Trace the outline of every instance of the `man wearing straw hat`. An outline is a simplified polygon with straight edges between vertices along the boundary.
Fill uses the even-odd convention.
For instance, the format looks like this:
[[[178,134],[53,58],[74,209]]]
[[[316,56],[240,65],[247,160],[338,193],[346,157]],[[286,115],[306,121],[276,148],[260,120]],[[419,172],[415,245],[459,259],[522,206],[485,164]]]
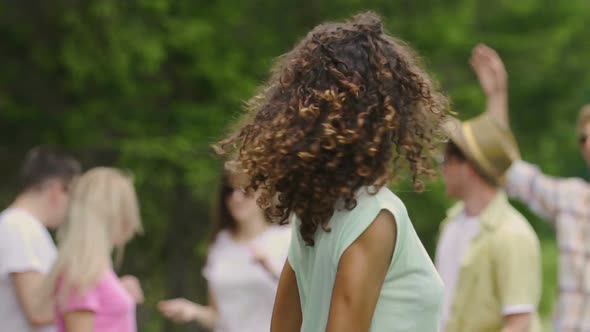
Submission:
[[[510,205],[504,192],[499,188],[505,180],[504,174],[518,155],[513,139],[509,131],[486,113],[463,123],[453,119],[446,124],[450,140],[447,144],[441,169],[448,197],[460,200],[449,212],[442,226],[436,256],[436,265],[446,286],[443,310],[443,328],[444,332],[541,331],[540,324],[536,311],[541,295],[541,272],[540,249],[538,238],[524,217]]]
[[[558,275],[559,297],[554,319],[554,332],[590,332],[590,185],[584,180],[577,178],[557,178],[545,175],[537,166],[518,159],[512,166],[507,174],[506,190],[510,195],[526,203],[529,207],[554,225],[556,230],[559,255],[559,271]],[[476,72],[487,98],[487,112],[508,129],[508,106],[507,75],[501,59],[494,50],[484,45],[478,45],[473,51],[471,62]],[[577,133],[581,151],[586,163],[590,168],[590,105],[586,105],[579,111],[577,127]]]

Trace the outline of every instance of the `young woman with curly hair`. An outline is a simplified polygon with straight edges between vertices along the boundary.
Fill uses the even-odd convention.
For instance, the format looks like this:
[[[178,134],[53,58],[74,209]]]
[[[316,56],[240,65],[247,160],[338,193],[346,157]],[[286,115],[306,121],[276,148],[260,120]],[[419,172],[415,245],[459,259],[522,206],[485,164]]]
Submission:
[[[280,279],[273,315],[271,331],[289,332],[294,331],[350,331],[425,332],[436,331],[442,299],[442,283],[415,231],[402,201],[385,186],[392,180],[399,179],[406,167],[417,190],[421,189],[420,177],[434,174],[431,153],[441,137],[441,124],[448,114],[446,100],[420,66],[417,58],[408,47],[385,32],[379,17],[366,12],[343,23],[323,24],[315,28],[292,50],[278,59],[267,85],[248,103],[248,113],[233,134],[216,145],[218,152],[231,158],[233,164],[249,176],[244,186],[261,191],[258,202],[269,218],[280,223],[293,222],[295,228],[288,257]]]

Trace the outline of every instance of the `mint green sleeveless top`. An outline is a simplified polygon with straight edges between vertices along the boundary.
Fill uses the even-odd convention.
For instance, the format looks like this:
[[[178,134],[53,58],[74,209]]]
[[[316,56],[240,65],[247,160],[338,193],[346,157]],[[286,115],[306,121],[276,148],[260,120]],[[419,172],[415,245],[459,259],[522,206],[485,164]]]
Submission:
[[[299,232],[300,221],[294,216],[295,228],[292,233],[292,239],[288,259],[296,274],[303,318],[301,332],[314,332],[325,331],[329,314],[332,292],[339,260],[346,249],[369,227],[381,210],[388,210],[395,218],[397,229],[397,239],[393,256],[378,301],[372,320],[370,332],[438,332],[443,293],[442,282],[431,260],[418,237],[408,216],[406,208],[400,199],[387,188],[382,188],[376,195],[370,195],[365,188],[358,191],[356,207],[351,211],[338,207],[329,222],[332,231],[326,232],[319,228],[314,237],[316,244],[312,247],[306,245]]]

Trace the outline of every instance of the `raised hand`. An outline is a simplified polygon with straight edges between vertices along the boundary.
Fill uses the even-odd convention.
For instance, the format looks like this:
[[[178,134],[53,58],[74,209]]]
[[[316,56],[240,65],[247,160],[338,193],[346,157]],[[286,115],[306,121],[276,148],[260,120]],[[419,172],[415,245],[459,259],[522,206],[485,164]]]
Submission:
[[[483,44],[478,44],[472,51],[470,63],[480,82],[480,84],[487,98],[487,111],[505,126],[509,126],[508,103],[508,82],[507,73],[504,65],[500,57],[495,50]]]

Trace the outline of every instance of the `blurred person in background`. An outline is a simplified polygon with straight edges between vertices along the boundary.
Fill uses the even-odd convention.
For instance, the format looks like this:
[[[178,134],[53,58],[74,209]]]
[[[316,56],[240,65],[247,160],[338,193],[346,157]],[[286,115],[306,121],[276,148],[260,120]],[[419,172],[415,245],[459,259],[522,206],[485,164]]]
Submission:
[[[125,245],[142,229],[136,193],[131,178],[118,169],[103,167],[97,167],[86,172],[74,183],[66,222],[60,228],[58,236],[59,246],[57,258],[43,284],[39,294],[42,306],[52,302],[55,306],[57,331],[62,332],[136,332],[135,305],[142,295],[138,284],[131,290],[126,287],[113,270],[112,253],[116,249],[120,259]]]
[[[558,273],[559,295],[554,318],[554,331],[559,332],[590,331],[590,185],[581,178],[562,178],[545,175],[536,165],[518,159],[510,169],[507,176],[506,188],[509,195],[527,204],[531,209],[550,222],[555,228],[557,235],[559,272]],[[509,129],[508,85],[507,74],[502,60],[494,50],[484,45],[478,45],[473,51],[471,61],[487,98],[487,111]],[[585,105],[579,112],[577,126],[575,130],[582,155],[588,167],[590,166],[590,105]]]
[[[256,202],[258,194],[250,190],[244,190],[240,184],[244,182],[243,176],[224,173],[219,191],[219,196],[216,207],[214,228],[210,238],[206,265],[202,271],[208,286],[208,302],[205,306],[182,298],[161,301],[158,306],[163,315],[177,322],[186,322],[195,321],[209,330],[228,332],[252,332],[269,331],[272,311],[280,273],[287,256],[290,238],[290,226],[271,225]]]
[[[518,155],[511,133],[487,113],[465,122],[449,121],[448,126],[450,140],[447,144],[441,170],[448,197],[461,200],[451,208],[441,226],[441,233],[436,252],[436,265],[445,285],[442,326],[444,332],[541,332],[541,326],[537,311],[541,295],[541,260],[539,239],[527,221],[509,202],[501,187],[506,172]]]
[[[13,203],[0,214],[0,322],[2,331],[27,332],[46,332],[55,331],[53,307],[49,305],[42,310],[36,309],[37,291],[44,276],[48,272],[56,257],[56,249],[48,229],[55,229],[64,221],[70,195],[72,181],[81,173],[80,163],[70,156],[54,148],[43,146],[34,148],[28,152],[21,167],[19,177],[19,192]]]
[[[291,222],[294,228],[288,258],[281,274],[270,331],[277,332],[347,332],[437,332],[442,302],[443,285],[433,264],[416,233],[403,202],[386,187],[391,180],[400,178],[407,167],[416,189],[421,189],[420,176],[434,174],[431,155],[439,141],[443,120],[448,112],[446,98],[440,93],[412,50],[386,32],[379,17],[372,13],[362,13],[343,23],[328,23],[317,26],[290,51],[278,60],[267,83],[249,103],[245,120],[238,129],[217,145],[219,153],[230,158],[237,152],[235,163],[248,175],[247,187],[261,191],[260,204],[268,216],[281,223]]]

